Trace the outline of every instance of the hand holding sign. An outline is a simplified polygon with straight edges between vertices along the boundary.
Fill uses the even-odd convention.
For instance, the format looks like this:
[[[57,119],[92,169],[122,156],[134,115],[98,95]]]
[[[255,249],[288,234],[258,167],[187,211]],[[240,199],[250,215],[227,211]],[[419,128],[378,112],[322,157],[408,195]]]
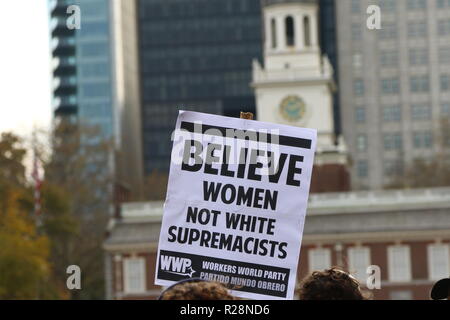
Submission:
[[[199,277],[206,280],[214,280],[241,287],[233,292],[236,296],[261,299],[274,298],[292,299],[293,295],[314,155],[317,134],[315,130],[298,128],[246,120],[181,111],[177,121],[167,195],[159,245],[156,280],[157,285],[169,285],[175,281],[191,277]]]

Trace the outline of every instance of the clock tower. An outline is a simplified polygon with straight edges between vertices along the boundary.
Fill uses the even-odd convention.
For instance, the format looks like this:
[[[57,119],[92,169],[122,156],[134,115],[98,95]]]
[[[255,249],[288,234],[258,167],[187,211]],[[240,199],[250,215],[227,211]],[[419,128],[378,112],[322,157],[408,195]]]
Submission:
[[[350,184],[347,166],[348,159],[347,152],[343,139],[336,137],[334,129],[333,114],[333,92],[337,89],[333,77],[333,69],[327,57],[321,53],[318,31],[318,0],[263,0],[264,42],[264,56],[263,67],[257,60],[253,60],[253,79],[252,86],[255,92],[257,110],[257,120],[318,129],[318,137],[312,187],[312,192],[344,191],[348,190]]]

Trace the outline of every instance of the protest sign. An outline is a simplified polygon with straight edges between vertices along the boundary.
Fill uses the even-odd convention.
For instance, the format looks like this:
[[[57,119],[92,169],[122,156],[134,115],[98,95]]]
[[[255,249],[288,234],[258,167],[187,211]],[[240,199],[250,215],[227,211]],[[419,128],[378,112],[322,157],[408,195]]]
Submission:
[[[155,284],[168,286],[180,280],[192,277],[222,282],[233,288],[232,295],[255,299],[293,299],[302,236],[317,137],[316,130],[206,114],[194,112],[180,111],[174,134],[168,187],[160,236],[156,269]]]

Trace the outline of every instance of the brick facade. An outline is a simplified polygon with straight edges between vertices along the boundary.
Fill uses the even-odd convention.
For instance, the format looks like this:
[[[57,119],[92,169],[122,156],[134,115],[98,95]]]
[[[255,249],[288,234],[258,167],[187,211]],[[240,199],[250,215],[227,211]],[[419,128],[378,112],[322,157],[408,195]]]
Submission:
[[[331,260],[328,266],[338,266],[352,272],[349,262],[349,249],[356,247],[368,248],[370,264],[380,267],[381,275],[381,289],[369,290],[374,299],[428,299],[432,284],[437,280],[430,278],[428,255],[428,246],[434,244],[444,244],[450,249],[450,189],[441,188],[437,189],[402,191],[344,193],[311,195],[306,219],[297,279],[299,281],[309,274],[309,251],[319,248],[329,249]],[[162,289],[154,285],[157,245],[162,214],[162,203],[157,203],[158,212],[152,216],[135,218],[125,217],[115,222],[104,245],[109,261],[113,267],[105,279],[112,279],[110,299],[155,299]],[[124,292],[124,274],[123,261],[131,257],[143,257],[145,262],[145,291],[133,294]],[[409,255],[407,263],[410,267],[411,278],[402,282],[391,281],[390,264],[388,251],[390,246],[400,246],[408,248]]]

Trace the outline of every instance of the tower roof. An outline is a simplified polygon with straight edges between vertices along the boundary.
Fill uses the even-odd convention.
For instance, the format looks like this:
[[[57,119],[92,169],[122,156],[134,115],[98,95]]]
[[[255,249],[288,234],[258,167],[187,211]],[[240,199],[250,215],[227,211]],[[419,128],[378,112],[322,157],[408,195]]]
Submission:
[[[310,4],[317,4],[318,2],[318,0],[261,0],[263,8],[264,7],[269,6],[275,4],[293,3]]]

